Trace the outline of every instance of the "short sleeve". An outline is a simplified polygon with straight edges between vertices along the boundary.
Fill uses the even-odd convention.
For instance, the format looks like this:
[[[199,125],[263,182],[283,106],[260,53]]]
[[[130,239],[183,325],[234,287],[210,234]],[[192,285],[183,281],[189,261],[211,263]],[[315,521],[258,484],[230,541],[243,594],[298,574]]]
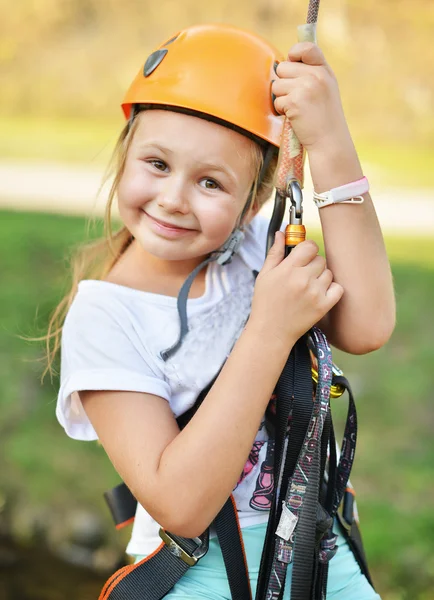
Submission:
[[[143,341],[138,335],[126,312],[114,302],[104,302],[96,297],[83,294],[79,292],[70,308],[63,327],[61,347],[61,384],[57,400],[56,415],[58,420],[70,437],[81,440],[97,440],[97,435],[82,406],[77,392],[85,390],[109,390],[145,392],[170,400],[170,388],[154,357],[148,352]]]

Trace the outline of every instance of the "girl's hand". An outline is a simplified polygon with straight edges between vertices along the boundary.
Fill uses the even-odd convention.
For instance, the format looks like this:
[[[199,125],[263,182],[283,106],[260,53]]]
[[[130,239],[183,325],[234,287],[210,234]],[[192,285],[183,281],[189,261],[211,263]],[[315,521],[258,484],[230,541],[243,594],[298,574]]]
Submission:
[[[348,129],[342,107],[338,85],[336,79],[323,54],[319,47],[309,42],[301,42],[293,46],[288,55],[288,60],[280,63],[276,70],[277,78],[272,85],[272,91],[276,98],[274,104],[277,111],[281,114],[285,114],[288,118],[299,141],[308,151],[316,149],[326,149],[332,140],[335,147],[341,140],[343,144],[348,143]]]
[[[257,278],[255,288],[249,326],[256,328],[260,335],[273,336],[282,341],[286,348],[291,346],[329,311],[341,298],[344,290],[340,285],[334,282],[332,273],[326,266],[325,259],[318,255],[318,246],[310,240],[301,243],[284,259],[285,238],[283,233],[279,231],[276,235],[276,239]]]

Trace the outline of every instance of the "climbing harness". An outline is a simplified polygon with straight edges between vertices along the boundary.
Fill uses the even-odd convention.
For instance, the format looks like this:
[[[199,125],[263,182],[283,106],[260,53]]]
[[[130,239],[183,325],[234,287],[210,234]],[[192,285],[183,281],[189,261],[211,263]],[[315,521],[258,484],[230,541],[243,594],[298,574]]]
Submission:
[[[291,351],[275,391],[275,403],[271,403],[267,412],[267,426],[275,441],[274,470],[274,492],[263,550],[255,600],[279,598],[284,588],[287,564],[293,562],[290,600],[321,599],[325,597],[328,563],[336,552],[333,522],[337,520],[364,574],[370,579],[354,511],[354,493],[347,483],[354,457],[357,429],[357,420],[354,400],[347,380],[333,369],[329,347],[323,333],[314,327]],[[184,539],[160,528],[161,544],[151,555],[136,564],[123,567],[110,578],[101,593],[100,600],[158,600],[164,597],[189,568],[193,567],[208,552],[208,531],[198,538]],[[220,543],[233,600],[247,600],[252,598],[235,503],[231,496],[213,523]],[[134,519],[137,502],[124,483],[104,494],[118,529]],[[349,393],[349,407],[339,461],[337,455],[329,403],[330,386]],[[194,415],[214,382],[201,393],[193,407],[177,419],[181,430]],[[312,378],[312,361],[318,378],[316,385]],[[330,454],[326,471],[327,448]]]
[[[262,554],[255,600],[281,600],[286,585],[290,586],[290,600],[324,600],[326,595],[328,567],[337,550],[337,536],[333,530],[337,523],[348,542],[364,575],[371,582],[354,513],[354,493],[348,482],[354,458],[357,433],[357,414],[351,388],[342,373],[332,362],[331,351],[323,333],[315,326],[295,344],[289,355],[266,412],[266,422],[270,445],[274,439],[273,494]],[[302,220],[302,198],[304,151],[286,118],[280,145],[283,120],[272,111],[270,90],[258,89],[260,112],[253,108],[239,110],[232,98],[221,100],[220,78],[232,92],[241,71],[237,61],[263,69],[265,80],[270,86],[274,68],[282,58],[254,36],[233,28],[207,26],[184,30],[152,53],[129,90],[123,106],[126,118],[132,121],[140,108],[168,108],[211,119],[249,135],[268,149],[280,147],[274,208],[267,236],[267,253],[283,220],[286,200],[290,201],[289,223],[285,233],[286,255],[307,236]],[[153,553],[138,563],[121,568],[105,584],[99,600],[158,600],[167,594],[188,569],[193,568],[208,551],[209,529],[197,538],[185,539],[160,528],[161,544]],[[218,537],[227,573],[231,595],[234,600],[251,600],[252,596],[242,537],[234,498],[230,496],[212,524]],[[211,255],[192,272],[184,284],[178,297],[180,334],[173,346],[162,353],[162,358],[167,361],[179,348],[188,329],[186,308],[188,293],[194,278],[201,269],[214,259],[221,264],[229,262],[243,240],[242,230],[237,227],[224,246]],[[105,494],[117,527],[122,527],[134,518],[137,502],[124,483]],[[330,408],[330,398],[339,398],[346,390],[349,397],[348,411],[341,449],[338,458]],[[210,79],[208,64],[203,67],[198,49],[207,44],[213,44],[214,56],[223,53],[224,70],[217,67]],[[319,0],[310,0],[307,25],[299,28],[299,39],[314,41]],[[190,421],[217,377],[202,391],[193,407],[176,420],[181,429]],[[187,83],[183,77],[182,66],[193,52],[192,74]],[[162,85],[150,85],[153,73],[164,70]],[[286,582],[287,567],[293,563],[291,582]],[[239,52],[241,47],[246,56],[231,54],[228,44]],[[203,82],[210,80],[211,92]],[[242,45],[238,42],[240,35],[245,37]],[[227,86],[228,77],[235,84]]]

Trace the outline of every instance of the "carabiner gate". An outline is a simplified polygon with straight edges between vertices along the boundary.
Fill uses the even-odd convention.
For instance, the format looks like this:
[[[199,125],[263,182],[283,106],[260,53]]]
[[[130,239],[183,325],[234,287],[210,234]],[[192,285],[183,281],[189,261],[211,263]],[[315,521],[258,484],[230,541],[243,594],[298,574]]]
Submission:
[[[300,185],[298,181],[293,179],[288,182],[286,192],[291,204],[289,211],[289,224],[294,225],[298,225],[302,224],[303,209],[302,205],[303,199],[302,191]]]
[[[294,247],[306,239],[306,231],[304,225],[302,224],[303,208],[302,206],[303,198],[301,187],[299,182],[292,178],[287,184],[286,193],[291,203],[289,211],[289,222],[285,231],[285,257],[288,256]]]

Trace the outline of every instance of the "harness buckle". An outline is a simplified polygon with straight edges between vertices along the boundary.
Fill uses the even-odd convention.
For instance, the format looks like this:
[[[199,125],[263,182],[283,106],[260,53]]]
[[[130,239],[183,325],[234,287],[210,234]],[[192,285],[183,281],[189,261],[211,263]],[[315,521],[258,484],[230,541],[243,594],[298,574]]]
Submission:
[[[197,563],[208,551],[208,535],[202,540],[199,536],[191,539],[197,544],[197,548],[191,553],[186,550],[173,538],[171,534],[162,528],[159,528],[159,535],[171,553],[191,567],[197,564]]]

